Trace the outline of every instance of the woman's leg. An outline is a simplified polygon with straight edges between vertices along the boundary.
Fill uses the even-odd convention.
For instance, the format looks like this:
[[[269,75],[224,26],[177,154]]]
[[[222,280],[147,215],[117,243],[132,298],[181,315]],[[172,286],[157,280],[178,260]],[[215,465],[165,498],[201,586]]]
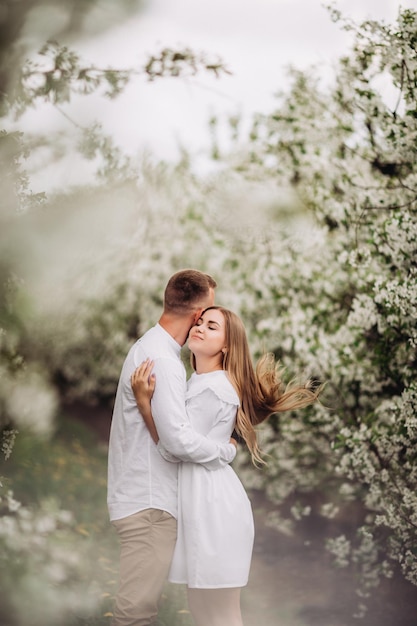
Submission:
[[[192,589],[188,588],[188,600],[189,608],[197,626],[243,626],[240,605],[240,588],[204,589]]]

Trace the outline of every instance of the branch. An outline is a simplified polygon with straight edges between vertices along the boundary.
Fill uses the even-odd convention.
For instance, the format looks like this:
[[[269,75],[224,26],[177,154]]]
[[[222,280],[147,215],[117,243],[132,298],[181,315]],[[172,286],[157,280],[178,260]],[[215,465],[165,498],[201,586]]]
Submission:
[[[103,68],[85,64],[76,53],[53,41],[47,43],[39,52],[41,59],[36,62],[29,60],[23,66],[17,88],[11,108],[18,114],[22,113],[26,108],[33,105],[40,99],[56,104],[70,101],[71,97],[74,93],[86,95],[103,88],[105,97],[114,98],[119,95],[134,76],[144,75],[151,81],[157,78],[194,76],[201,71],[212,73],[218,78],[222,74],[231,74],[220,58],[211,58],[205,53],[195,53],[189,48],[178,49],[164,48],[157,54],[151,56],[143,67],[122,69],[110,68]]]

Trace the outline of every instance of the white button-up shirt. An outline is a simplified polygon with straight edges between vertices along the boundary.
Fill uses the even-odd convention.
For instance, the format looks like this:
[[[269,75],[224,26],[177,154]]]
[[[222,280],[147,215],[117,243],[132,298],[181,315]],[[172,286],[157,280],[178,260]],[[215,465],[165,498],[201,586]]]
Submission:
[[[194,431],[190,424],[185,410],[186,372],[180,357],[181,346],[158,324],[143,335],[131,348],[124,362],[117,390],[110,433],[108,465],[108,507],[111,520],[119,519],[148,508],[162,509],[177,517],[177,484],[178,464],[166,461],[158,451],[159,445],[180,460],[204,464],[209,469],[216,469],[230,463],[236,454],[236,447],[228,442],[220,444]],[[156,376],[156,386],[152,401],[152,411],[160,439],[158,447],[153,441],[137,406],[130,382],[131,373],[148,357],[154,361],[153,371]]]

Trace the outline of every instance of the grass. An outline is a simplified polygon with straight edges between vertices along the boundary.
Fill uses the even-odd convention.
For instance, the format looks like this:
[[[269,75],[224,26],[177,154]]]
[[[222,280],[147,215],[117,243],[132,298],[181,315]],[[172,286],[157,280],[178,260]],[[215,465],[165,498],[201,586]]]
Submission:
[[[73,532],[74,549],[81,550],[88,556],[89,567],[83,573],[82,585],[92,595],[96,609],[94,614],[74,618],[68,626],[108,626],[110,622],[112,605],[117,586],[118,550],[117,535],[109,523],[106,499],[107,451],[85,426],[63,417],[55,434],[51,440],[40,440],[26,433],[19,434],[11,457],[0,464],[0,474],[6,487],[12,489],[16,499],[26,506],[36,507],[47,501],[53,502],[55,506],[72,512],[75,520]],[[163,626],[191,626],[192,622],[186,607],[185,590],[181,587],[167,584],[162,598],[158,625]]]

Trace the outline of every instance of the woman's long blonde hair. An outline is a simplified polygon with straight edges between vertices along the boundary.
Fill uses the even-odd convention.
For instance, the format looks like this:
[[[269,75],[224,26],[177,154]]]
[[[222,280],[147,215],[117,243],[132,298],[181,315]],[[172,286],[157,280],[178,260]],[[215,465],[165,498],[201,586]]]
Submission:
[[[293,381],[286,386],[282,379],[283,370],[276,361],[273,353],[267,353],[260,358],[254,369],[251,357],[245,329],[243,324],[239,317],[231,311],[220,306],[212,306],[205,310],[218,310],[223,314],[225,321],[225,342],[227,347],[224,355],[223,366],[236,390],[240,400],[240,406],[237,413],[236,426],[236,431],[245,441],[249,449],[254,464],[264,464],[258,442],[255,426],[261,423],[274,413],[303,408],[317,401],[321,387],[314,387],[309,379],[302,385]],[[195,359],[193,354],[190,360],[195,370]]]

